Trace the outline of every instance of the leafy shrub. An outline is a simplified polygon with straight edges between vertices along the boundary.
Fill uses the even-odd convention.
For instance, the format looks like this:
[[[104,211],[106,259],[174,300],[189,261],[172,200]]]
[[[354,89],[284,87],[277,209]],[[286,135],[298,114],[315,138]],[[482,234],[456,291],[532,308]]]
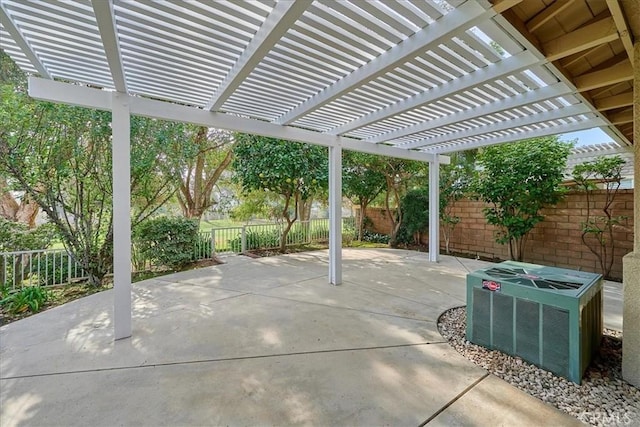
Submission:
[[[194,256],[194,250],[198,241],[198,223],[194,220],[178,217],[160,217],[143,222],[135,229],[133,239],[141,258],[149,261],[158,266],[164,266],[170,268],[180,268],[191,262]]]
[[[43,288],[35,286],[23,287],[20,291],[11,294],[0,301],[0,305],[4,306],[8,313],[14,315],[28,311],[35,313],[41,310],[41,309],[50,297],[49,291]]]
[[[310,231],[308,225],[301,225],[297,227],[294,226],[289,232],[287,236],[287,242],[293,244],[303,244],[307,243],[309,239]]]
[[[274,248],[279,246],[281,233],[278,229],[275,228],[273,229],[260,232],[247,232],[246,236],[247,242],[247,249]]]
[[[37,250],[47,248],[57,236],[56,230],[53,224],[47,223],[30,230],[25,224],[10,221],[0,217],[0,252],[6,252],[28,250]]]
[[[24,224],[0,218],[0,252],[10,252],[17,251],[38,250],[47,248],[58,235],[54,225],[49,223],[30,229]],[[0,277],[6,278],[7,283],[3,285],[13,286],[13,277],[25,279],[36,273],[39,268],[37,264],[33,266],[29,254],[14,258],[13,256],[0,257]]]
[[[212,257],[212,251],[211,240],[210,236],[202,235],[198,234],[194,250],[193,260],[208,259]]]
[[[54,285],[66,283],[70,279],[76,279],[85,277],[85,273],[67,253],[60,252],[46,258],[43,256],[39,261],[34,259],[30,262],[40,264],[35,266],[38,270],[39,283],[42,285]]]
[[[365,229],[363,232],[363,241],[374,243],[388,244],[389,242],[390,237],[387,235],[379,233],[376,233]]]
[[[363,219],[362,226],[364,230],[370,230],[372,229],[374,225],[373,221],[370,217],[365,215]]]
[[[280,243],[280,231],[276,228],[262,231],[246,231],[246,250],[273,248],[279,247]],[[237,237],[229,241],[232,251],[237,252],[241,252],[241,234]]]
[[[405,227],[407,236],[413,237],[416,233],[420,233],[427,230],[429,223],[429,191],[427,186],[411,190],[405,194],[401,201],[401,207],[403,214],[402,225]]]
[[[344,225],[342,231],[342,240],[344,244],[349,245],[356,239],[357,235],[357,230],[354,223],[352,222],[347,222],[349,223],[344,223]]]
[[[311,240],[320,242],[321,241],[327,241],[328,239],[329,233],[329,229],[328,225],[324,225],[315,226],[311,231]]]

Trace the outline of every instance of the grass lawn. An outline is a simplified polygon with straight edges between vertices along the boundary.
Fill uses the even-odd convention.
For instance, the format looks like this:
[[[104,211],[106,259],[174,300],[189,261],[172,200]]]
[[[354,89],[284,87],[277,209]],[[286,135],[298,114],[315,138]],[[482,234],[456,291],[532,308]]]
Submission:
[[[209,231],[213,228],[232,227],[241,227],[246,224],[243,222],[239,222],[229,219],[222,219],[218,220],[200,220],[200,231]]]
[[[208,231],[213,228],[236,227],[241,227],[247,225],[264,224],[274,222],[267,220],[253,220],[248,223],[243,222],[235,221],[231,219],[220,219],[218,220],[202,220],[200,223],[200,231]]]

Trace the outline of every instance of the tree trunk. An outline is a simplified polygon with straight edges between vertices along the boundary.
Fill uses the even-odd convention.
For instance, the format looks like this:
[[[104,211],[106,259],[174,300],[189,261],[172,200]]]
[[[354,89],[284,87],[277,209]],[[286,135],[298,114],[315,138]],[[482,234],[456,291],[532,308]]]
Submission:
[[[400,200],[398,190],[392,183],[392,177],[387,177],[387,190],[385,198],[385,206],[387,214],[388,215],[391,227],[391,233],[389,241],[389,246],[392,248],[396,248],[398,244],[397,239],[397,235],[402,222],[402,212],[400,208]],[[394,213],[392,214],[390,206],[390,191],[393,191],[396,208]]]
[[[6,219],[11,221],[15,221],[19,206],[17,202],[6,186],[6,181],[0,179],[0,216]]]
[[[313,198],[309,197],[311,198],[309,198],[305,200],[300,200],[298,208],[298,219],[301,221],[308,221],[310,220],[311,210],[313,202]]]
[[[284,208],[282,212],[282,216],[286,221],[286,225],[282,233],[280,243],[280,252],[285,254],[286,248],[287,238],[288,234],[298,217],[298,210],[300,197],[297,192],[295,195],[287,197]],[[289,209],[291,198],[293,196],[295,205],[293,210],[295,213],[292,219],[289,214]]]
[[[366,210],[368,206],[368,201],[362,201],[361,199],[360,204],[360,215],[358,219],[358,241],[362,241],[363,237],[364,219],[366,216]]]
[[[10,221],[17,222],[27,225],[31,229],[36,227],[36,219],[39,212],[39,206],[26,192],[20,203],[16,200],[9,190],[6,180],[0,177],[0,216]]]
[[[205,211],[211,207],[214,203],[211,197],[215,185],[224,171],[231,162],[233,157],[232,150],[229,150],[222,161],[213,169],[206,164],[206,154],[211,148],[206,146],[208,129],[203,126],[199,128],[194,140],[201,148],[195,159],[194,163],[189,165],[185,176],[182,177],[179,187],[178,196],[178,200],[185,217],[200,220]]]
[[[31,197],[27,194],[25,194],[18,211],[16,215],[16,221],[25,224],[32,229],[36,227],[36,219],[38,215],[39,211],[39,207],[37,203],[33,201]]]

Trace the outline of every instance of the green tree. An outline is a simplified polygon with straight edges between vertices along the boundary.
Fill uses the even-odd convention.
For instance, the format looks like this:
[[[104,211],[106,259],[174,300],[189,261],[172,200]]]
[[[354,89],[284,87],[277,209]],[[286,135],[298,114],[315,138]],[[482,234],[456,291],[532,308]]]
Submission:
[[[20,197],[16,197],[13,191],[15,189],[10,178],[0,174],[0,217],[12,221],[25,224],[30,228],[36,228],[36,218],[39,212],[39,206],[31,198],[27,193]],[[11,59],[10,57],[0,50],[0,86],[8,85],[18,91],[26,92],[27,83],[26,76]]]
[[[488,147],[481,152],[478,158],[478,163],[481,169],[475,183],[475,190],[479,198],[490,205],[483,210],[488,223],[497,226],[496,241],[501,244],[508,244],[511,259],[523,261],[526,238],[535,225],[545,218],[539,213],[544,206],[557,203],[563,194],[559,186],[563,179],[563,173],[572,144],[560,142],[556,136],[549,137],[524,140],[519,142]]]
[[[280,242],[280,251],[285,252],[287,235],[298,217],[300,202],[308,199],[322,188],[326,188],[328,184],[328,161],[326,149],[316,146],[272,138],[243,134],[237,134],[234,149],[233,169],[245,192],[257,190],[262,190],[275,193],[281,197],[282,205],[281,217],[286,223],[284,227]]]
[[[619,156],[612,157],[601,157],[594,161],[576,165],[573,171],[573,177],[578,188],[586,192],[587,212],[586,219],[581,225],[582,232],[581,237],[583,242],[596,257],[600,266],[601,271],[604,277],[608,277],[613,265],[616,242],[614,235],[615,228],[619,226],[627,217],[613,215],[613,205],[622,180],[622,170],[626,161]],[[604,215],[593,215],[593,191],[598,189],[598,184],[604,188],[605,198],[601,210]]]
[[[112,252],[110,240],[112,235],[111,222],[111,188],[103,170],[110,170],[110,160],[107,156],[110,145],[109,117],[106,113],[77,108],[23,100],[19,103],[5,85],[3,89],[3,108],[2,127],[3,131],[0,135],[0,167],[14,179],[38,204],[59,231],[64,243],[88,274],[91,283],[97,285],[111,268]]]
[[[450,239],[454,229],[460,221],[460,217],[453,215],[453,206],[455,202],[465,196],[468,192],[474,173],[476,154],[476,149],[459,153],[452,153],[450,156],[451,161],[449,165],[440,165],[440,176],[439,180],[440,186],[440,219],[442,234],[445,240],[445,250],[448,255],[450,252]]]
[[[171,144],[175,141],[181,141],[183,133],[183,124],[135,116],[131,116],[131,191],[132,225],[134,229],[142,222],[154,215],[157,211],[174,197],[176,190],[175,180],[172,172],[182,160],[171,151]],[[111,183],[112,178],[109,171],[105,171],[105,178]]]
[[[170,152],[169,156],[173,181],[177,191],[177,199],[185,218],[200,220],[203,214],[214,205],[213,191],[225,170],[230,164],[232,160],[232,150],[233,136],[230,132],[214,129],[210,129],[204,126],[180,125],[180,134],[170,142]]]
[[[428,185],[416,187],[410,190],[402,197],[401,204],[401,208],[403,219],[402,224],[398,233],[398,241],[408,243],[419,245],[421,240],[421,234],[428,228],[429,222],[429,187]]]
[[[391,228],[391,232],[389,242],[390,247],[396,247],[398,243],[397,237],[403,220],[403,213],[400,207],[401,200],[411,186],[412,181],[420,183],[426,179],[426,164],[419,162],[396,158],[384,157],[379,157],[376,161],[371,164],[372,168],[383,175],[385,179],[385,188],[384,205]]]
[[[111,154],[111,113],[36,101],[26,95],[26,86],[10,80],[0,86],[0,175],[38,204],[55,226],[66,248],[88,274],[90,283],[98,285],[112,268],[113,237]],[[133,211],[132,220],[134,227],[150,215],[171,197],[173,191],[161,167],[168,157],[161,150],[174,131],[165,122],[133,117],[131,130],[132,140],[131,186]]]
[[[235,220],[247,223],[254,218],[266,219],[278,221],[280,218],[282,210],[280,196],[270,192],[265,192],[264,189],[254,190],[239,193],[236,198],[241,202],[230,210],[230,217]]]
[[[363,236],[363,226],[367,208],[372,201],[382,192],[386,185],[385,176],[378,170],[370,166],[378,161],[378,156],[370,154],[360,153],[346,150],[343,154],[343,167],[342,186],[343,194],[353,203],[359,206],[360,210],[360,215],[358,219],[357,230],[358,241],[361,241]]]

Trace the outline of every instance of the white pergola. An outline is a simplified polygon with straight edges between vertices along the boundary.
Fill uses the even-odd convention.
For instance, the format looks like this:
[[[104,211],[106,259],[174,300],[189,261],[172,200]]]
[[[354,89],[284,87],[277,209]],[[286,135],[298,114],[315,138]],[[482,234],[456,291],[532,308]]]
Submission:
[[[115,339],[131,336],[129,121],[131,114],[195,124],[321,145],[329,148],[330,180],[330,284],[341,283],[341,154],[344,149],[429,162],[430,206],[438,206],[438,164],[448,162],[447,153],[512,141],[601,127],[621,150],[631,146],[629,79],[633,80],[633,37],[626,23],[629,18],[616,0],[379,0],[375,1],[299,0],[213,1],[83,0],[55,1],[0,0],[0,46],[25,72],[30,73],[29,92],[34,98],[113,111],[113,134]],[[438,209],[430,209],[429,260],[437,262],[439,246]],[[610,46],[612,60],[591,70],[582,66],[603,46]],[[571,8],[584,15],[579,28],[559,22]],[[551,23],[555,25],[552,40],[541,41]],[[636,236],[636,253],[640,250],[640,241]],[[580,76],[570,74],[573,70],[581,69]]]

